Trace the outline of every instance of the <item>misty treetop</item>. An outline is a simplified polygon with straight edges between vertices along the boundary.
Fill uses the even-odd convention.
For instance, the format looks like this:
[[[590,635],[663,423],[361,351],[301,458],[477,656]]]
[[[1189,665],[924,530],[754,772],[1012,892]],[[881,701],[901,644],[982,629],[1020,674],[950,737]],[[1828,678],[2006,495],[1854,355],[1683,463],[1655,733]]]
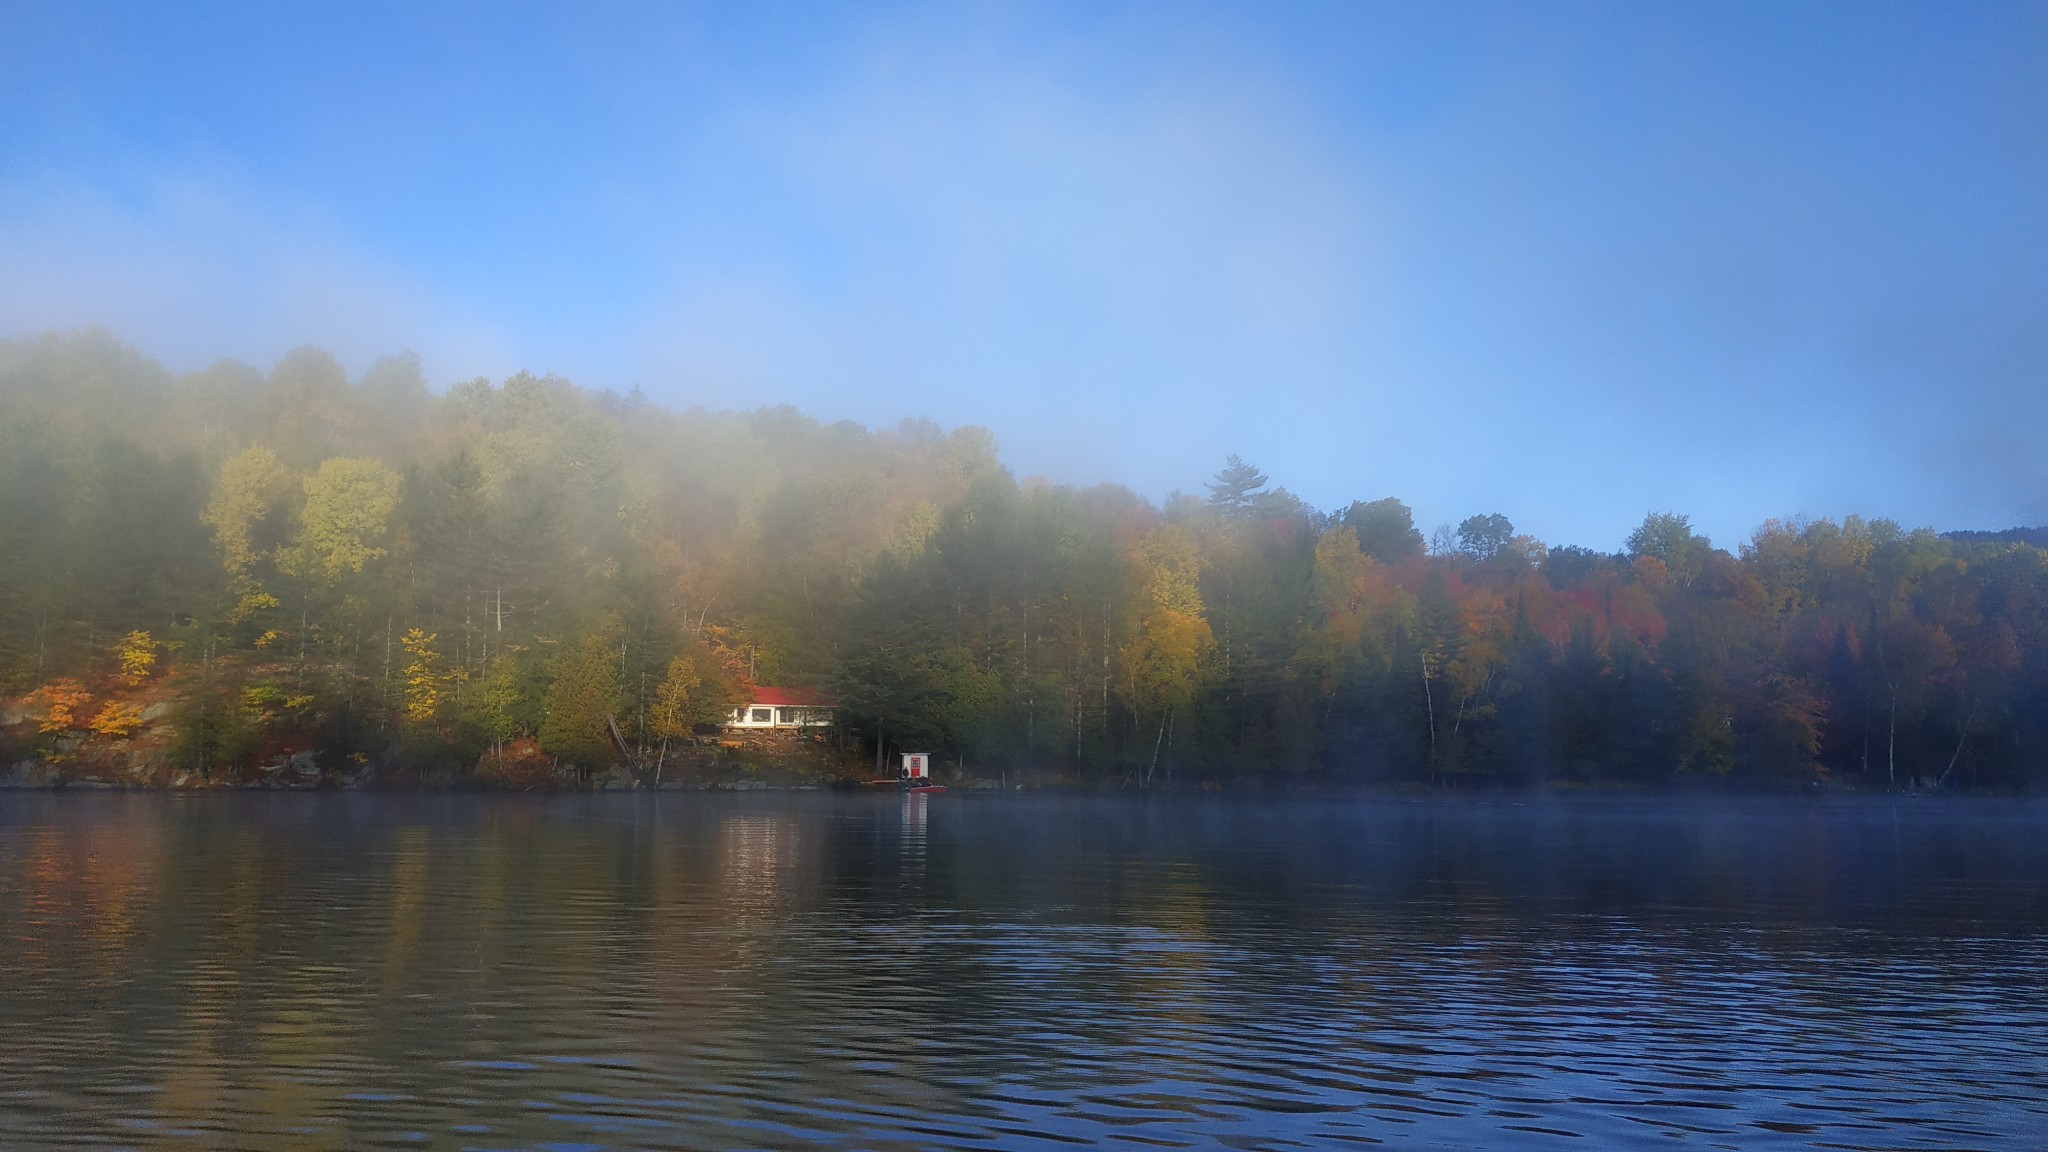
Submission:
[[[814,421],[784,407],[744,413],[683,412],[530,374],[430,391],[412,358],[385,359],[352,382],[332,356],[302,348],[265,373],[233,363],[177,376],[99,333],[0,345],[0,740],[10,761],[157,738],[167,759],[210,774],[308,752],[319,762],[484,770],[509,743],[535,743],[560,762],[594,769],[704,732],[759,682],[821,688],[839,703],[840,732],[875,749],[917,748],[978,768],[1053,771],[1081,780],[1179,782],[1258,776],[1338,783],[1749,780],[2038,786],[2048,764],[2048,555],[2028,537],[1942,537],[1879,520],[1769,522],[1735,553],[1713,547],[1679,514],[1652,513],[1615,554],[1547,545],[1484,512],[1426,540],[1399,499],[1380,497],[1318,512],[1233,455],[1199,496],[1152,503],[1115,485],[1079,489],[1011,478],[986,432],[913,420],[883,431]]]

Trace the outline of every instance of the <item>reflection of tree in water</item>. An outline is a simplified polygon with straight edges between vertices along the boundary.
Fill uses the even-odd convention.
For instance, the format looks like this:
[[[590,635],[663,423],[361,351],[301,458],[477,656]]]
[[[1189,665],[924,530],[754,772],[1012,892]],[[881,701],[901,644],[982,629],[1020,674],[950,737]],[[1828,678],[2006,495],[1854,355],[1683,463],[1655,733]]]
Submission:
[[[1139,930],[1122,944],[1128,961],[1118,968],[1130,995],[1158,1002],[1165,1017],[1182,1024],[1195,1024],[1209,1017],[1208,998],[1229,988],[1228,976],[1220,967],[1209,937],[1213,897],[1192,860],[1180,859],[1159,863],[1145,862],[1132,866],[1126,885],[1131,896],[1120,912]]]
[[[386,985],[402,980],[406,969],[413,960],[424,925],[429,882],[428,829],[415,825],[399,829],[393,851],[389,887],[389,916],[385,930]]]
[[[89,947],[87,964],[62,973],[66,981],[97,987],[117,982],[122,976],[143,917],[153,909],[160,876],[160,840],[147,811],[124,807],[106,818],[73,824],[36,824],[0,841],[0,919],[15,930],[0,936],[0,968],[18,980],[48,973],[53,956],[73,942]]]
[[[1590,1134],[1612,1109],[1546,1094],[1560,1072],[1599,1083],[1613,1100],[1662,1103],[1663,1073],[1707,1061],[1732,1085],[1797,1082],[1800,1095],[1873,1110],[1888,1044],[1926,1044],[1938,1092],[1955,1102],[1959,1067],[2001,1092],[2022,1093],[2034,1071],[2010,1038],[2039,1031],[2043,1000],[2016,974],[2038,970],[2039,885],[1985,883],[1985,877],[2043,875],[2041,838],[1981,807],[1841,805],[1614,803],[1201,802],[935,797],[731,797],[641,796],[544,800],[289,797],[271,805],[72,805],[47,814],[0,808],[0,1092],[0,1148],[87,1142],[152,1149],[379,1147],[417,1130],[427,1146],[1005,1146],[1030,1134],[1253,1147],[1275,1136],[1323,1145],[1355,1124],[1443,1124],[1446,1144],[1502,1146],[1488,1110],[1512,1095],[1545,1123]],[[1840,1003],[1898,1004],[1903,987],[1929,1006],[1905,1019],[1841,1011]],[[1779,1117],[1769,1091],[1749,1116]]]
[[[786,816],[758,813],[739,813],[727,817],[720,823],[717,835],[720,883],[724,901],[736,917],[732,927],[742,932],[760,927],[779,913],[785,901],[787,883],[797,857],[797,829],[794,821]]]

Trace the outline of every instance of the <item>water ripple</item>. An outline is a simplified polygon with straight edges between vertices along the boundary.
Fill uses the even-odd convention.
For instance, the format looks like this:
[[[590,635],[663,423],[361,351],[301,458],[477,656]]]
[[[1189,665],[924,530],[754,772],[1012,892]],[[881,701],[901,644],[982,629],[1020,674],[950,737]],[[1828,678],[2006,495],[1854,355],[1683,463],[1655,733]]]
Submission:
[[[1727,1148],[2029,1148],[2048,1127],[2048,809],[1730,806],[1680,813],[1675,802],[1566,806],[1306,802],[1251,805],[949,798],[913,815],[888,800],[826,798],[291,798],[10,797],[0,826],[0,1145],[10,1148],[274,1149],[1002,1148],[1092,1146],[1265,1149],[1410,1143],[1469,1148],[1605,1147],[1680,1139]]]

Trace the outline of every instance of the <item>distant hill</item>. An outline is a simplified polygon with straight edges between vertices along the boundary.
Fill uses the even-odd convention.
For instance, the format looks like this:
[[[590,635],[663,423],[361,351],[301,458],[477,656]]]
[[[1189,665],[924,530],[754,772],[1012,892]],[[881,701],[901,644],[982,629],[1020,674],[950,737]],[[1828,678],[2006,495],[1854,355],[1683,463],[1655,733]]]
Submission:
[[[1964,530],[1942,533],[1941,538],[1967,544],[2023,543],[2048,550],[2048,527],[2016,527],[1997,531]]]

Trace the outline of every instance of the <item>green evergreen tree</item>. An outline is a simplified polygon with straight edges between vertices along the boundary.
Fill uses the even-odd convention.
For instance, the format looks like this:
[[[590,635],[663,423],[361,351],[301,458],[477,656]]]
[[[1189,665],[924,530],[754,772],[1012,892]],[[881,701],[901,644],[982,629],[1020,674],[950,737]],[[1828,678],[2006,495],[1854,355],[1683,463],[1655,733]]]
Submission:
[[[544,699],[544,714],[537,737],[544,750],[585,773],[616,761],[619,757],[611,736],[619,693],[617,647],[605,632],[590,633],[553,663],[553,675]]]
[[[1268,477],[1257,468],[1245,462],[1235,453],[1226,458],[1225,465],[1207,485],[1210,504],[1227,516],[1241,515],[1252,507],[1254,501],[1268,482]]]

